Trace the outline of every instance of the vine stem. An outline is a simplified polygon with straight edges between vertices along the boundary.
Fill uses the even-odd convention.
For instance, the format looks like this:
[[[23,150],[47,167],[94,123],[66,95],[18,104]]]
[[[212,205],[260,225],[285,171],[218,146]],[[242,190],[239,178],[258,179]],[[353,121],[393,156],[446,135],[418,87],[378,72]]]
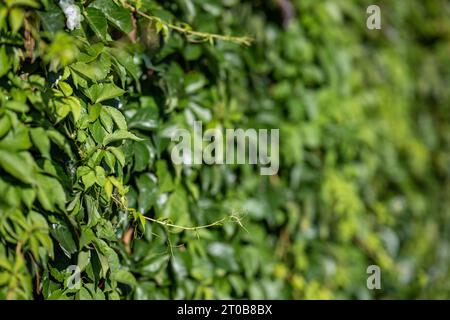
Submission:
[[[177,225],[172,224],[165,221],[162,221],[148,217],[144,216],[144,220],[145,219],[149,221],[157,223],[167,227],[175,228],[187,231],[196,231],[202,229],[210,228],[216,226],[222,225],[227,219],[226,217],[209,224],[200,226],[192,227],[188,227]]]
[[[241,37],[230,36],[224,35],[201,32],[192,30],[164,21],[158,17],[149,15],[139,10],[127,2],[123,2],[124,7],[129,9],[133,12],[151,21],[157,22],[165,26],[170,29],[174,30],[183,34],[189,36],[200,38],[206,41],[218,40],[236,43],[240,45],[250,46],[253,41],[253,38],[247,36]]]
[[[144,219],[152,222],[157,223],[165,227],[174,228],[187,231],[197,231],[203,229],[211,228],[217,226],[223,225],[227,220],[232,221],[236,223],[241,227],[248,232],[246,228],[243,225],[239,216],[233,214],[223,218],[214,222],[205,225],[188,227],[174,224],[170,223],[167,221],[163,221],[141,215]],[[137,212],[136,208],[129,208],[124,205],[121,201],[112,196],[113,201],[127,211],[131,213]]]
[[[203,229],[211,228],[217,226],[223,225],[228,220],[232,220],[237,223],[238,223],[238,225],[245,229],[246,228],[242,225],[241,220],[238,216],[234,215],[230,215],[232,216],[228,216],[221,219],[205,225],[188,227],[174,224],[170,223],[167,221],[158,220],[150,217],[144,216],[143,217],[144,219],[152,222],[157,223],[163,226],[188,231],[195,231]],[[136,209],[132,208],[127,208],[127,212],[128,211],[132,213],[136,212]]]

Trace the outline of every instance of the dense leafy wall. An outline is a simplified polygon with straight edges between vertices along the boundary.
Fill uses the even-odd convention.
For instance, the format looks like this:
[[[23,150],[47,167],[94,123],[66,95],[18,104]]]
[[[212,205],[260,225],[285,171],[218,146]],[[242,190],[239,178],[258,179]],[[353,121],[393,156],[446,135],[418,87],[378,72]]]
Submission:
[[[371,1],[330,0],[258,1],[215,0],[141,1],[110,0],[76,1],[77,10],[70,1],[34,0],[4,0],[0,5],[0,299],[43,299],[264,298],[448,298],[450,290],[449,206],[450,146],[449,110],[450,44],[450,7],[446,1],[378,1],[382,11],[382,30],[367,30],[365,10]],[[193,120],[201,120],[207,128],[280,128],[281,166],[277,176],[261,176],[255,166],[174,166],[170,159],[170,134],[176,128],[190,128]],[[382,269],[382,290],[370,291],[366,289],[366,268],[375,263]],[[67,288],[71,278],[70,264],[81,268],[81,288]]]

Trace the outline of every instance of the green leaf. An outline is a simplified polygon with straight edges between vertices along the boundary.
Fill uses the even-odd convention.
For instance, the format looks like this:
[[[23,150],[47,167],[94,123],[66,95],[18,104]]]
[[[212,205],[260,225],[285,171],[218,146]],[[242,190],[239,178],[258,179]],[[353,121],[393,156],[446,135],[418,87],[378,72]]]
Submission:
[[[107,145],[113,142],[128,139],[136,141],[142,141],[144,140],[140,138],[131,133],[126,130],[118,130],[111,134],[106,135],[103,141],[103,145]]]
[[[166,161],[162,160],[160,160],[156,162],[156,173],[158,178],[158,182],[159,190],[161,193],[168,192],[172,191],[174,189],[174,185],[169,170],[168,170]]]
[[[108,147],[108,150],[115,156],[117,160],[120,164],[123,167],[125,164],[125,157],[123,152],[122,149],[115,147]]]
[[[108,133],[102,125],[100,120],[96,120],[89,128],[89,130],[92,135],[92,136],[97,144],[101,144]]]
[[[138,200],[138,211],[143,214],[147,213],[155,204],[156,202],[158,191],[155,177],[147,172],[146,174],[139,175],[139,177],[136,181],[139,193]]]
[[[90,251],[80,251],[78,255],[77,265],[80,269],[80,271],[83,271],[90,262],[90,258],[91,256]]]
[[[104,107],[101,112],[100,115],[100,120],[107,133],[112,133],[114,129],[114,122],[111,116],[106,109],[106,107]]]
[[[184,188],[180,186],[180,187],[176,188],[174,192],[170,195],[164,208],[162,212],[162,218],[167,218],[172,220],[175,224],[182,225],[188,225],[191,223],[190,219],[188,202],[187,201],[187,196],[186,192]]]
[[[123,115],[120,111],[115,108],[106,106],[105,108],[112,118],[120,130],[127,130],[127,123],[124,116]]]
[[[108,300],[120,300],[120,295],[115,291],[108,293]]]
[[[38,199],[41,204],[46,210],[51,211],[55,210],[55,205],[61,210],[65,211],[66,197],[65,192],[59,181],[54,178],[44,175],[40,174],[37,175],[38,187],[38,194],[37,192]]]
[[[97,60],[87,63],[80,61],[70,65],[71,70],[83,76],[87,80],[95,82],[101,81],[105,79],[108,75],[110,71],[111,67],[111,62],[109,56],[105,54],[101,54]],[[88,55],[84,55],[85,60],[89,60],[93,58]],[[80,84],[84,88],[87,84],[87,82]],[[100,49],[102,47],[96,46]]]
[[[170,259],[169,255],[164,254],[162,255],[155,255],[145,260],[141,265],[140,271],[143,275],[151,277],[153,277],[160,271],[164,268],[166,268],[169,260]]]
[[[95,241],[96,245],[100,251],[106,258],[107,260],[108,266],[112,273],[114,273],[120,269],[120,264],[118,256],[116,252],[104,241],[100,239],[96,239]]]
[[[96,0],[89,5],[89,7],[95,8],[102,11],[109,21],[116,27],[124,32],[128,34],[132,31],[132,26],[131,13],[126,9],[117,5],[113,1],[109,0]]]
[[[66,138],[59,132],[55,130],[51,129],[49,129],[48,131],[47,129],[47,134],[51,141],[54,143],[71,158],[74,158],[73,151],[72,153],[71,146]]]
[[[105,47],[104,43],[100,42],[93,44],[91,44],[85,48],[86,52],[80,53],[79,58],[78,60],[81,62],[88,63],[92,62],[98,58],[103,51],[104,53]],[[108,60],[110,59],[105,59]]]
[[[1,77],[8,73],[12,64],[12,62],[9,56],[6,51],[6,46],[2,45],[0,47],[0,77]]]
[[[8,7],[23,6],[29,6],[35,8],[39,8],[40,5],[38,1],[34,0],[5,0],[6,3]]]
[[[84,300],[82,301],[89,300],[93,300],[93,298],[90,292],[90,291],[83,287],[81,287],[79,292],[77,294],[79,300]]]
[[[100,166],[96,166],[95,171],[96,178],[96,182],[99,186],[103,186],[105,183],[105,170]]]
[[[158,111],[156,105],[150,105],[150,106],[139,109],[133,116],[129,121],[129,128],[137,129],[147,131],[152,131],[158,127],[158,117],[159,119]]]
[[[11,128],[12,124],[11,119],[8,115],[6,115],[0,118],[0,138],[1,138],[6,134],[8,133]]]
[[[81,177],[82,180],[85,187],[85,190],[89,189],[92,185],[93,186],[96,182],[97,181],[95,172],[91,170],[86,174]]]
[[[47,135],[45,130],[43,128],[37,127],[39,128],[34,128],[30,130],[31,140],[32,138],[33,143],[38,149],[42,156],[48,158],[46,159],[50,159],[50,140]]]
[[[93,102],[91,103],[97,103],[117,97],[122,96],[125,92],[124,90],[118,87],[112,83],[102,83],[98,84],[95,84],[88,88],[84,90],[84,94]]]
[[[99,118],[97,117],[99,117],[103,107],[101,104],[98,103],[91,106],[89,106],[88,110],[89,118],[89,122],[93,122]]]
[[[102,11],[96,8],[92,7],[88,7],[85,12],[85,16],[90,26],[97,36],[103,41],[107,41],[107,21],[105,16]]]
[[[66,82],[62,81],[59,81],[58,84],[58,86],[65,96],[68,97],[72,95],[73,94],[73,90],[71,86]]]
[[[29,128],[21,127],[14,131],[12,131],[2,140],[0,142],[0,149],[3,149],[13,151],[24,151],[30,149],[32,145],[29,134]]]
[[[4,104],[6,108],[16,112],[27,112],[29,109],[28,105],[24,102],[23,101],[11,100],[13,101],[8,101]]]
[[[64,14],[58,5],[57,5],[52,1],[50,1],[48,7],[47,11],[43,12],[44,11],[36,11],[44,28],[48,32],[54,36],[57,32],[65,28],[65,18]]]
[[[85,195],[85,206],[88,216],[88,227],[92,227],[96,225],[100,219],[100,215],[98,209],[99,209],[99,205],[97,200],[96,200],[92,197],[88,195]]]
[[[104,159],[112,174],[113,173],[115,172],[116,157],[111,153],[112,152],[106,151],[104,153]]]
[[[28,152],[21,152],[17,153],[3,150],[0,150],[0,166],[8,173],[14,177],[25,183],[30,184],[36,184],[35,170],[36,166],[34,160]]]
[[[93,242],[93,241],[96,237],[93,231],[89,228],[85,228],[82,228],[79,245],[80,245],[80,248],[83,248]]]
[[[119,269],[114,273],[112,274],[112,278],[118,282],[123,283],[129,285],[133,287],[136,286],[137,283],[135,277],[129,272],[125,270],[121,269]]]
[[[137,82],[138,82],[139,72],[139,67],[135,62],[132,56],[125,51],[126,50],[115,48],[107,48],[108,52],[112,54],[112,55],[117,61],[120,65],[124,67],[130,76]]]
[[[112,195],[113,189],[113,185],[109,179],[106,179],[104,186],[104,190],[108,200],[109,199],[110,199]]]
[[[11,9],[10,13],[9,14],[9,23],[11,27],[12,32],[15,33],[22,27],[23,21],[25,16],[25,12],[20,8],[16,8],[18,7]]]
[[[207,249],[208,252],[217,266],[227,271],[234,271],[238,269],[238,266],[236,261],[233,247],[226,243],[214,242],[209,245]]]
[[[66,255],[69,257],[74,253],[77,251],[77,247],[73,238],[72,234],[68,228],[67,225],[60,223],[53,223],[51,226],[51,233],[53,237],[57,240],[60,246]]]
[[[151,165],[151,160],[150,162],[151,157],[150,150],[153,147],[148,145],[151,143],[148,141],[144,141],[140,142],[134,142],[132,148],[133,148],[134,160],[134,170],[138,172],[144,171],[147,168]]]

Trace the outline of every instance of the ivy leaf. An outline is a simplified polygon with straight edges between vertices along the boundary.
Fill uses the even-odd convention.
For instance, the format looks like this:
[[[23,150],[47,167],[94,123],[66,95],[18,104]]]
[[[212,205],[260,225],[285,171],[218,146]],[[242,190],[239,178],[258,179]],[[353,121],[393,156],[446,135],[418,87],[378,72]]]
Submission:
[[[127,123],[124,116],[120,111],[115,108],[106,106],[105,108],[112,118],[120,130],[127,130]]]
[[[83,248],[93,242],[93,241],[96,237],[92,229],[85,227],[87,228],[82,228],[82,230],[79,242],[80,248]]]
[[[84,90],[84,93],[94,104],[117,97],[122,96],[125,92],[124,90],[118,87],[112,83],[98,83],[100,84],[95,84],[88,88]]]
[[[103,41],[107,41],[107,21],[106,17],[102,11],[96,8],[92,7],[88,7],[87,9],[86,7],[85,15],[90,26],[97,36]]]
[[[69,229],[64,223],[60,222],[61,223],[53,223],[51,226],[51,233],[53,237],[57,240],[64,253],[69,257],[74,253],[77,251],[77,247],[73,238],[72,234]]]
[[[35,8],[39,8],[40,5],[38,1],[34,0],[5,0],[6,4],[8,7],[19,6],[29,6]]]
[[[138,83],[139,70],[139,66],[135,63],[133,57],[124,50],[116,48],[108,48],[107,51],[108,52],[115,58],[120,65],[124,67],[130,76]]]
[[[1,47],[0,45],[0,77],[4,76],[9,70],[12,63],[12,62],[9,56],[6,51],[6,46],[2,45]]]
[[[114,133],[106,135],[103,141],[103,145],[105,146],[113,142],[127,139],[137,141],[143,141],[143,140],[132,133],[126,130],[118,130],[114,132]]]
[[[71,65],[70,67],[72,70],[86,78],[88,80],[96,82],[100,81],[105,79],[110,71],[111,65],[111,61],[107,55],[101,55],[99,59],[95,61],[89,63],[81,62],[77,62]],[[86,83],[82,85],[80,82],[80,86],[85,87]],[[76,80],[79,82],[81,80]]]
[[[93,122],[97,120],[100,115],[100,114],[102,110],[102,105],[98,103],[99,104],[95,104],[89,107],[88,115],[89,119],[89,122]]]
[[[50,140],[47,135],[45,130],[43,128],[39,127],[38,128],[34,128],[30,130],[30,135],[33,142],[33,143],[42,155],[44,157],[48,159],[50,159]]]
[[[99,144],[103,141],[105,137],[108,133],[102,125],[100,120],[96,120],[89,128],[89,132],[90,131],[96,143]]]
[[[86,267],[89,264],[91,255],[89,251],[83,252],[85,251],[81,251],[78,255],[77,265],[80,269],[80,271],[83,271]]]
[[[55,130],[51,129],[49,129],[48,131],[47,129],[47,134],[51,141],[54,143],[71,158],[74,158],[73,151],[72,153],[71,147],[67,139],[59,132]]]
[[[86,47],[86,52],[80,53],[78,60],[81,62],[88,63],[92,62],[97,59],[100,55],[105,49],[105,47],[104,43],[100,42],[93,44]]]
[[[166,161],[160,160],[156,162],[156,169],[158,180],[159,190],[161,193],[168,192],[172,191],[174,189],[174,185],[169,170],[168,170]]]
[[[99,186],[103,186],[105,183],[105,170],[100,166],[96,166],[95,170],[96,182]]]
[[[138,110],[129,121],[129,128],[135,128],[140,130],[151,131],[158,127],[158,111],[156,106],[150,105],[149,107],[145,107]]]
[[[106,107],[104,107],[101,112],[100,115],[100,120],[107,133],[112,133],[114,128],[114,123],[112,118],[108,111],[107,112]]]
[[[39,201],[44,208],[49,211],[53,211],[56,205],[60,209],[64,211],[65,210],[66,196],[64,190],[59,181],[54,178],[44,175],[40,174],[37,176],[38,186],[38,192],[37,194]]]
[[[106,179],[104,186],[104,190],[106,195],[108,199],[110,199],[113,191],[113,185],[111,181],[109,180],[111,179]]]
[[[67,103],[68,107],[69,106],[75,121],[76,123],[80,119],[82,111],[81,103],[80,102],[77,98],[73,97],[68,97],[70,98],[65,99]]]
[[[4,139],[0,141],[0,149],[3,149],[13,151],[24,151],[29,149],[32,145],[29,134],[29,129],[22,127],[7,135]]]
[[[115,156],[117,160],[120,164],[123,167],[125,164],[125,157],[123,152],[122,149],[114,147],[109,147],[108,150]]]
[[[19,30],[22,26],[25,15],[25,11],[20,8],[14,7],[16,8],[12,8],[9,14],[9,22],[13,33],[15,33],[19,31]]]
[[[129,285],[133,287],[136,286],[137,283],[135,277],[129,272],[125,270],[121,269],[119,269],[114,273],[112,274],[112,278],[118,282],[123,283]]]
[[[157,187],[156,180],[154,176],[148,173],[141,175],[137,180],[137,186],[139,191],[138,202],[138,211],[143,214],[150,210],[156,202],[157,196]]]
[[[225,270],[230,271],[234,271],[238,269],[238,266],[236,261],[233,247],[226,243],[214,242],[209,245],[207,249],[208,252],[217,266]]]
[[[167,218],[172,220],[175,224],[182,225],[189,225],[190,221],[189,210],[186,191],[183,187],[178,187],[169,197],[167,202],[162,212],[162,218]]]
[[[93,298],[89,290],[88,291],[85,287],[81,287],[79,292],[77,292],[77,296],[79,300],[85,301],[88,300],[93,300]]]
[[[104,241],[98,238],[94,240],[96,245],[101,253],[105,256],[107,260],[107,264],[112,273],[114,273],[120,269],[120,264],[118,256],[116,252],[110,247],[109,248],[108,244]],[[106,270],[106,265],[105,268]]]
[[[98,201],[96,200],[92,197],[88,195],[84,196],[85,201],[86,209],[88,216],[88,227],[90,227],[95,226],[98,222],[100,218],[100,215],[98,211]]]
[[[71,86],[66,82],[62,81],[61,81],[57,83],[59,88],[63,93],[67,98],[73,94],[73,90]]]
[[[130,12],[126,9],[117,5],[113,1],[109,0],[96,0],[88,6],[102,11],[107,18],[115,27],[119,29],[125,33],[130,33],[132,30],[132,23],[131,16]]]
[[[38,16],[39,16],[43,26],[45,30],[54,36],[57,32],[65,28],[65,17],[62,11],[59,6],[52,1],[50,1],[47,9],[45,12],[41,11],[37,11]]]
[[[14,177],[27,184],[36,184],[35,173],[34,169],[36,164],[31,156],[28,152],[20,152],[16,153],[10,151],[0,150],[0,166],[8,173]]]
[[[85,187],[85,190],[89,189],[92,185],[94,185],[97,179],[96,180],[96,176],[95,172],[91,170],[86,174],[81,177],[82,180]]]
[[[148,141],[142,141],[144,142],[139,142],[133,143],[134,165],[134,170],[138,172],[144,171],[147,168],[151,165],[151,160],[150,162],[151,157],[150,150],[152,148],[151,144],[149,147],[150,142]]]
[[[12,125],[11,118],[7,115],[6,115],[1,118],[0,119],[0,138],[1,138],[8,133]]]

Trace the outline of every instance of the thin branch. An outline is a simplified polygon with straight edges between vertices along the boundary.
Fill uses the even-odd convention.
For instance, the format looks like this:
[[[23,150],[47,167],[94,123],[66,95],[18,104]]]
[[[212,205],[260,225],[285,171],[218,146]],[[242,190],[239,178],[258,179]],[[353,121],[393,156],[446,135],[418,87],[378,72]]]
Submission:
[[[222,225],[227,222],[235,222],[247,232],[249,231],[243,226],[241,217],[235,214],[231,214],[231,215],[206,225],[188,227],[174,224],[170,223],[166,220],[159,220],[144,216],[143,217],[145,220],[159,224],[166,227],[173,228],[181,230],[189,231],[193,231],[197,232],[198,230],[210,228]],[[111,197],[113,201],[123,209],[133,214],[138,211],[134,208],[128,208],[118,199],[113,195]]]
[[[124,4],[125,8],[129,9],[133,12],[147,19],[161,24],[169,29],[171,29],[190,37],[198,38],[197,42],[204,42],[218,40],[236,43],[240,45],[250,46],[253,41],[253,38],[247,36],[241,37],[230,36],[224,35],[201,32],[192,30],[188,28],[176,25],[162,20],[161,18],[147,14],[138,10],[130,4],[125,2]]]
[[[225,217],[212,223],[206,225],[191,227],[187,227],[173,224],[166,222],[168,221],[163,221],[144,216],[145,219],[149,221],[157,223],[166,227],[174,228],[183,230],[188,231],[197,231],[197,230],[209,228],[222,225],[225,223],[228,217]]]

